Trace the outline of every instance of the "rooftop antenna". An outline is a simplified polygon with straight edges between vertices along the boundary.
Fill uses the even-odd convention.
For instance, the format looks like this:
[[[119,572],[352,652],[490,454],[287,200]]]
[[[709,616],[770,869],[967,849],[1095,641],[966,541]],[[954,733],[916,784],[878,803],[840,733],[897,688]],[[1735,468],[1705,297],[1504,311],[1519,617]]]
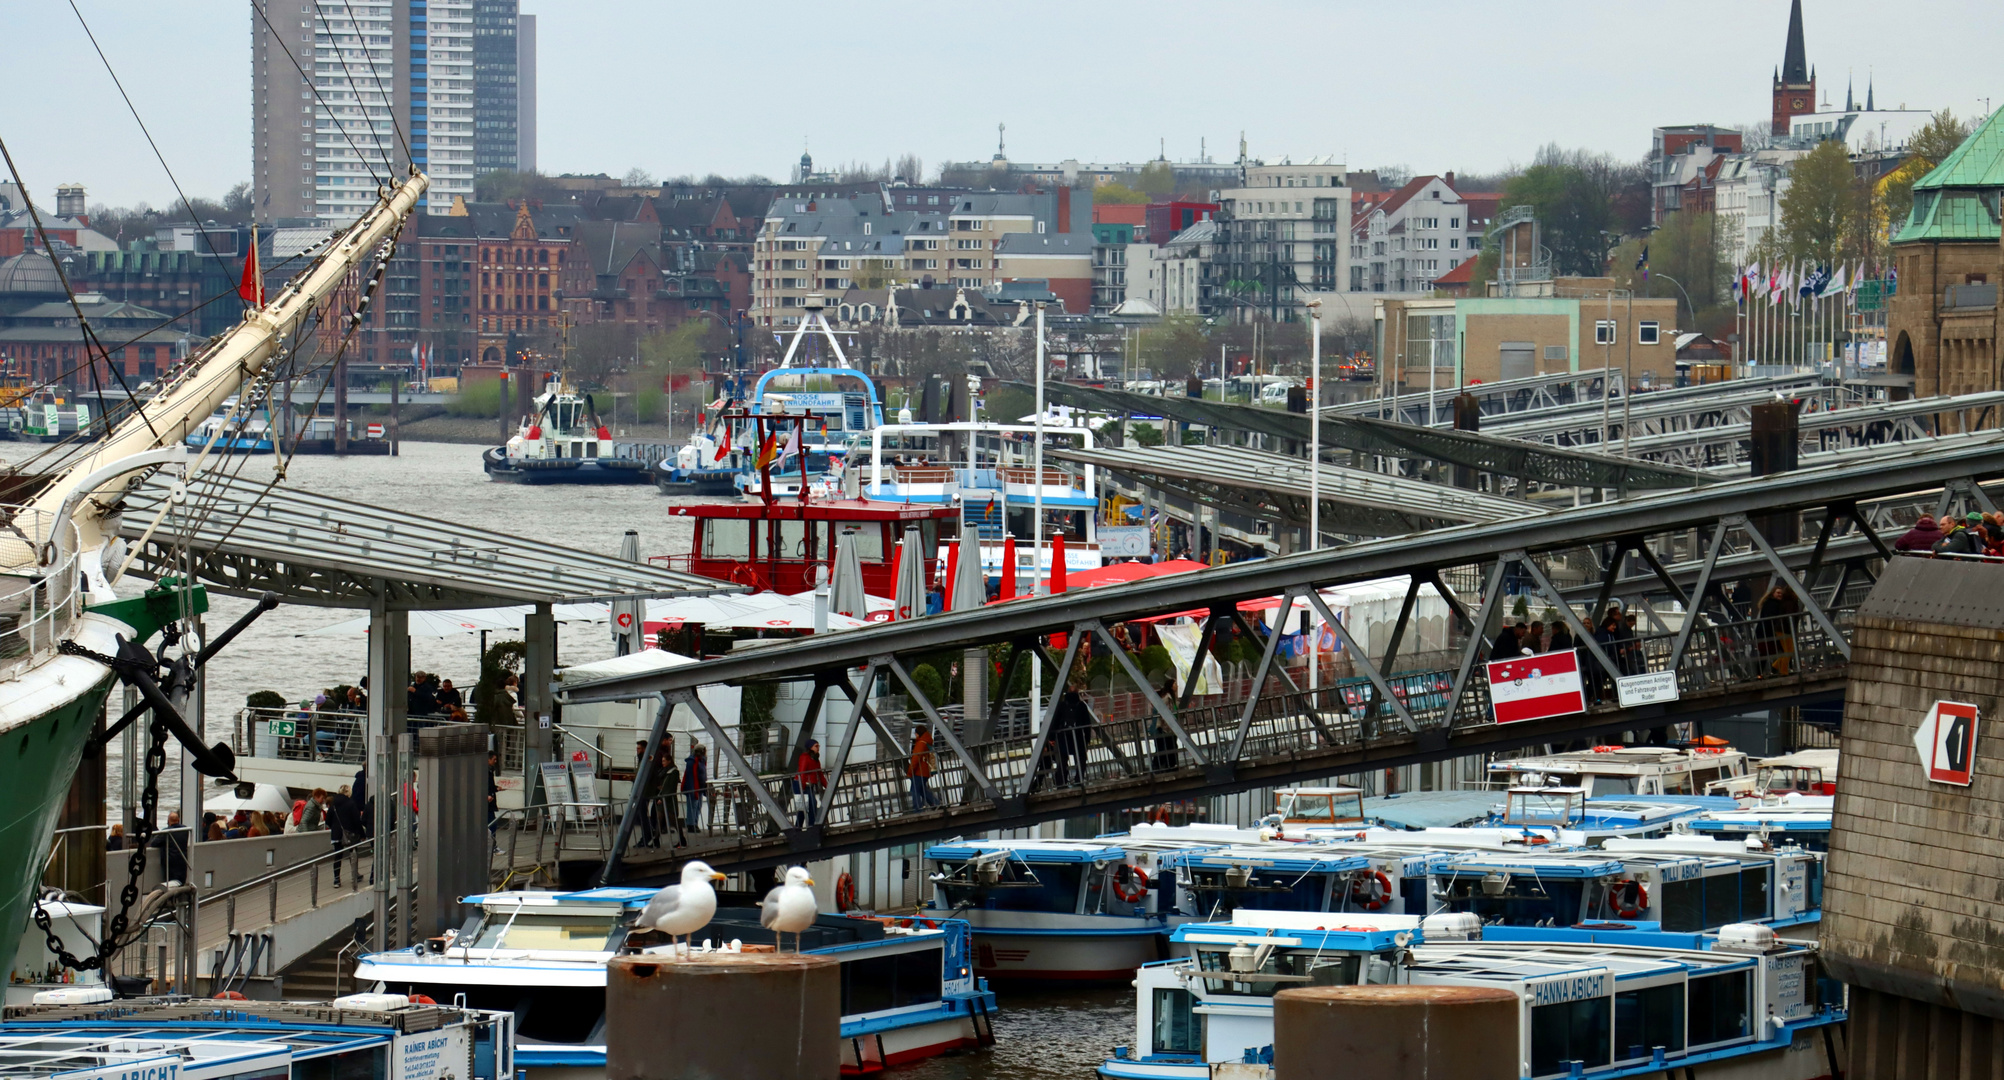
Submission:
[[[1006,132],[1006,123],[998,122],[998,146],[996,158],[1006,160],[1006,154],[1005,150],[1006,144],[1005,136]]]

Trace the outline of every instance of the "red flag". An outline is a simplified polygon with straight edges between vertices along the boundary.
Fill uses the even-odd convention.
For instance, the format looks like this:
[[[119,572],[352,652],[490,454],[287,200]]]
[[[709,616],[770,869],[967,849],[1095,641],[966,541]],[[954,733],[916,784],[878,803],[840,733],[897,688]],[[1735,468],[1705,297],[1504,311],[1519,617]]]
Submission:
[[[248,252],[238,290],[239,297],[254,307],[261,308],[264,304],[264,287],[259,267],[255,228],[253,228],[251,245]]]

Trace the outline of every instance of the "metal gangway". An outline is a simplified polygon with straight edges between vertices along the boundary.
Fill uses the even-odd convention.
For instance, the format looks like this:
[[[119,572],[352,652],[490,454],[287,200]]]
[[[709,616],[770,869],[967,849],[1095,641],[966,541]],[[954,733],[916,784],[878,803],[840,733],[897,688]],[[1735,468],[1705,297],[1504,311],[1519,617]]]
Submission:
[[[630,804],[606,854],[605,875],[655,876],[694,853],[719,866],[751,867],[1203,795],[1720,717],[1841,696],[1848,670],[1850,617],[1903,528],[1922,513],[1996,508],[1989,486],[2004,476],[2004,433],[1989,432],[1897,445],[1835,465],[1466,525],[809,638],[658,672],[566,685],[564,701],[627,700],[658,694],[657,739],[672,710],[687,709],[711,743],[717,773],[742,785],[750,811],[660,857],[623,851],[635,814]],[[1050,671],[1069,672],[1087,647],[1120,670],[1146,708],[1120,718],[1093,694],[1094,723],[1053,734],[1058,697],[1042,701],[1033,731],[999,730],[992,715],[948,720],[911,677],[918,658],[1000,646],[1006,687],[1034,653]],[[1571,629],[1594,701],[1582,714],[1497,724],[1483,664],[1497,619],[1519,598]],[[826,788],[803,800],[791,774],[753,769],[696,696],[697,686],[811,679],[815,685],[798,738],[820,737],[828,747]],[[1193,678],[1165,696],[1153,687],[1112,633],[1120,622],[1183,611],[1203,617],[1201,654],[1233,634],[1263,650],[1248,678],[1218,694],[1198,695]],[[1275,664],[1281,635],[1261,632],[1238,607],[1260,597],[1314,607],[1339,640],[1354,674],[1334,685],[1303,686]],[[1332,586],[1405,579],[1404,609],[1385,647],[1365,650],[1320,598]],[[874,707],[888,684],[936,731],[935,805],[913,805],[908,772],[909,745]],[[1437,590],[1454,615],[1452,652],[1416,669],[1400,659],[1409,617],[1423,585]],[[1647,619],[1618,644],[1597,642],[1587,623],[1616,600]],[[1648,702],[1622,704],[1619,679],[1656,674]],[[841,724],[821,724],[822,705],[832,693],[860,705]],[[849,760],[861,726],[872,729],[880,757]],[[1778,608],[1757,605],[1775,587],[1782,590]]]

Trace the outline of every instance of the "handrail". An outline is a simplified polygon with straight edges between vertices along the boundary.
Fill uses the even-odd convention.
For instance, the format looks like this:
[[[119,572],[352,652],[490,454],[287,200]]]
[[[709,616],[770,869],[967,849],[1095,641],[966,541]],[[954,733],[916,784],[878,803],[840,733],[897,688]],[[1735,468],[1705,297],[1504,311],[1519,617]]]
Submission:
[[[0,574],[0,680],[8,679],[46,660],[55,651],[69,624],[81,614],[81,577],[78,565],[76,525],[39,510],[10,504],[0,506],[0,561],[13,567]]]
[[[326,862],[335,861],[344,856],[352,856],[358,859],[371,850],[367,843],[359,842],[332,849],[312,858],[197,898],[198,906],[225,899],[255,888],[265,887],[310,868],[316,869]]]

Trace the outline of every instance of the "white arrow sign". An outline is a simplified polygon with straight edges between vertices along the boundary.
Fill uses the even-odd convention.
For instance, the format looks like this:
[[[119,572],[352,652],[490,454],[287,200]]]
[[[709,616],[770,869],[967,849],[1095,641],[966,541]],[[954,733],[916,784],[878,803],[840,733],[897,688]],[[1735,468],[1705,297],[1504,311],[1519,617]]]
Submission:
[[[1925,773],[1930,781],[1967,787],[1972,784],[1979,713],[1976,705],[1939,701],[1930,710],[1916,732],[1914,741]]]

